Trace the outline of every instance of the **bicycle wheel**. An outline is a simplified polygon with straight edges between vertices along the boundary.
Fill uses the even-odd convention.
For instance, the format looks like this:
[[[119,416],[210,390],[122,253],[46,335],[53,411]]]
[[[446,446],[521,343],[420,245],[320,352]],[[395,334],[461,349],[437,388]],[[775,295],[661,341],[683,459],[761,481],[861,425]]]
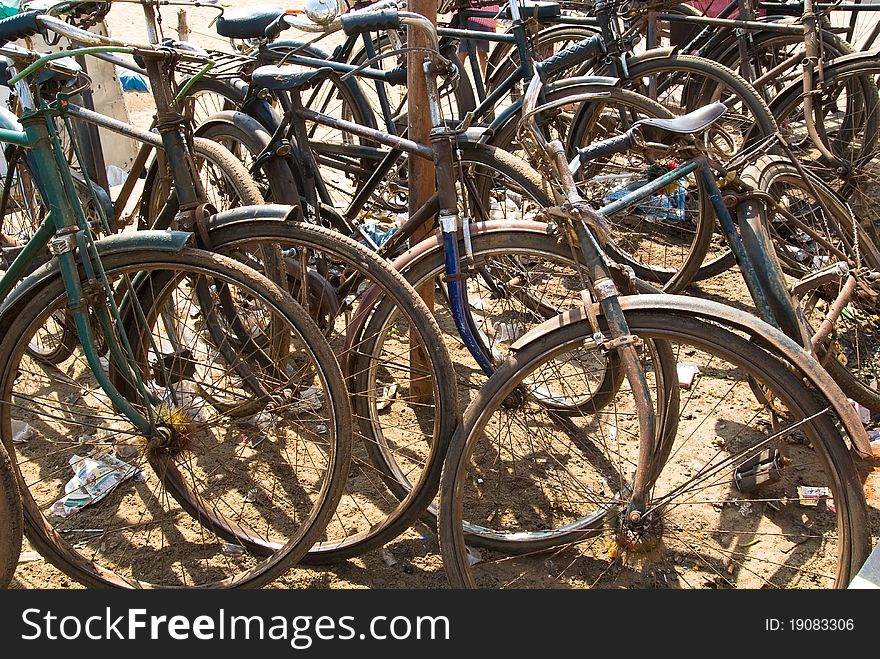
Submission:
[[[194,137],[193,147],[201,182],[207,197],[207,202],[217,211],[235,208],[239,206],[262,205],[265,201],[252,177],[242,163],[224,147],[209,139]],[[177,204],[176,197],[172,197],[173,182],[164,160],[164,154],[160,153],[148,169],[144,185],[140,208],[139,227],[144,228],[152,228],[169,203]]]
[[[875,243],[880,243],[880,206],[877,192],[880,186],[880,93],[877,86],[880,64],[876,59],[859,58],[848,62],[829,62],[824,66],[822,83],[816,76],[813,82],[814,90],[815,121],[826,147],[840,161],[831,163],[819,153],[809,136],[803,110],[802,85],[792,84],[774,100],[771,107],[778,120],[782,132],[793,147],[798,158],[810,172],[822,180],[850,204],[860,223]]]
[[[0,588],[5,588],[12,578],[17,566],[20,553],[23,535],[23,521],[21,500],[16,482],[14,470],[4,447],[0,444]]]
[[[561,391],[584,385],[567,366],[588,363],[596,349],[586,321],[563,326],[525,345],[497,371],[470,406],[449,450],[442,477],[439,528],[444,564],[453,587],[709,587],[845,587],[866,556],[869,548],[864,497],[845,445],[820,398],[805,388],[784,364],[743,337],[714,324],[663,311],[631,311],[626,314],[630,330],[649,344],[666,343],[673,351],[682,385],[678,431],[651,478],[647,511],[637,525],[623,516],[638,450],[630,392],[624,386],[615,400],[597,413],[566,418],[564,425],[526,395],[520,405],[510,404],[508,395],[537,381]],[[504,538],[537,538],[549,545],[545,552],[516,555],[468,549],[466,533],[472,528]],[[784,422],[753,399],[752,382],[759,381],[787,413]],[[650,381],[657,364],[645,371]]]
[[[259,166],[255,160],[270,144],[271,136],[257,121],[239,112],[224,111],[205,118],[194,131],[197,136],[219,143],[235,156],[253,178],[263,199],[267,202],[292,205],[300,205],[300,191],[294,176],[287,161],[283,158],[277,156],[261,159]]]
[[[211,228],[211,240],[217,250],[249,263],[263,242],[279,246],[284,254],[290,289],[296,299],[318,320],[345,370],[358,434],[345,492],[323,536],[304,559],[308,564],[341,561],[388,543],[405,531],[424,511],[437,492],[443,457],[459,417],[454,370],[436,322],[420,297],[388,263],[362,245],[331,230],[300,223],[266,220],[241,222]],[[359,330],[351,320],[360,318],[365,321]],[[322,282],[303,287],[302,280]],[[418,349],[421,359],[410,357]]]
[[[237,587],[261,585],[285,572],[320,537],[340,498],[349,463],[351,415],[342,374],[328,345],[304,311],[261,275],[224,256],[187,248],[175,254],[143,250],[107,256],[102,260],[118,302],[136,370],[146,392],[116,364],[109,373],[128,401],[146,414],[142,401],[150,395],[156,425],[167,430],[148,438],[138,433],[97,384],[81,347],[57,367],[31,357],[26,348],[31,338],[68,299],[62,283],[54,278],[3,316],[6,331],[0,347],[3,358],[0,423],[3,441],[15,463],[23,499],[26,533],[33,547],[65,573],[88,586]],[[24,444],[11,442],[14,422],[25,422],[36,430]]]
[[[755,188],[769,193],[777,205],[768,205],[767,237],[774,247],[781,268],[793,278],[799,279],[838,263],[846,264],[857,279],[855,291],[834,324],[833,330],[820,350],[822,363],[847,395],[870,409],[880,410],[880,355],[877,293],[875,284],[867,278],[870,273],[880,271],[880,252],[854,218],[849,208],[831,189],[817,179],[806,180],[791,162],[767,156],[743,174],[743,178]],[[815,330],[819,327],[841,291],[846,278],[837,278],[816,286],[803,296],[802,305],[807,319]]]
[[[707,144],[713,148],[716,158],[730,158],[749,144],[776,133],[778,126],[765,101],[747,81],[734,71],[705,58],[677,54],[669,57],[648,57],[634,58],[629,64],[629,75],[625,84],[630,88],[655,100],[678,116],[690,112],[717,101],[724,102],[729,111],[707,133]]]
[[[697,177],[689,176],[676,185],[674,190],[665,190],[645,200],[637,206],[608,219],[611,226],[611,238],[606,248],[613,260],[630,266],[641,279],[662,284],[666,291],[679,291],[694,277],[712,247],[714,216],[710,201]],[[567,98],[585,94],[586,99],[562,106],[540,118],[549,135],[563,141],[570,157],[574,157],[577,149],[628,130],[636,120],[654,117],[671,118],[672,114],[661,105],[637,93],[585,80],[574,79],[547,87],[546,103],[562,103]],[[577,175],[578,190],[582,196],[597,208],[612,202],[627,191],[668,171],[668,166],[632,151],[588,163]],[[489,143],[502,147],[515,141],[516,122],[510,120],[500,128]]]

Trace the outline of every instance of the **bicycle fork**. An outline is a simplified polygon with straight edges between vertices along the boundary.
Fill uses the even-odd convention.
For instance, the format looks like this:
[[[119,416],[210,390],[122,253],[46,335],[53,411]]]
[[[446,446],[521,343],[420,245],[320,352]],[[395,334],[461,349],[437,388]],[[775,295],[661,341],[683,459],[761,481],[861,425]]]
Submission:
[[[441,114],[435,64],[427,57],[423,66],[426,82],[428,102],[432,125],[430,136],[434,152],[439,207],[438,224],[443,238],[445,261],[445,279],[451,312],[457,329],[466,347],[486,375],[490,376],[495,370],[488,349],[479,338],[480,333],[470,312],[467,298],[466,279],[468,273],[462,272],[458,244],[458,230],[461,218],[458,208],[458,196],[455,184],[456,178],[454,153],[456,133],[445,126]]]

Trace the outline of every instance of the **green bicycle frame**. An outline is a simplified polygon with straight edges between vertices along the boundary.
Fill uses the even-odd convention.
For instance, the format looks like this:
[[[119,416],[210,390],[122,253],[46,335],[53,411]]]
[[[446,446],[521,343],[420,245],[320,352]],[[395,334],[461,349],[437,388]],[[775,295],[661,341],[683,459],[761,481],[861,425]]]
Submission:
[[[0,279],[0,300],[6,300],[18,286],[27,287],[29,282],[22,280],[34,264],[44,260],[45,249],[49,248],[65,287],[68,306],[88,365],[100,386],[112,402],[132,423],[139,431],[149,436],[155,428],[150,395],[136,369],[131,366],[133,356],[124,334],[121,342],[110,341],[110,357],[114,364],[133,377],[133,382],[146,403],[147,416],[140,412],[115,386],[100,361],[78,266],[77,251],[80,255],[85,276],[90,280],[106,281],[98,256],[101,241],[92,241],[85,220],[79,207],[72,177],[60,149],[52,119],[57,111],[41,100],[37,109],[27,109],[20,121],[8,110],[0,110],[0,142],[10,143],[24,148],[30,171],[48,212],[34,234],[21,250]],[[141,247],[180,250],[186,239],[170,241],[151,232],[130,238]],[[117,309],[111,304],[111,309],[101,311],[101,325],[107,330],[114,324],[121,328],[121,320]],[[58,56],[54,54],[41,57],[12,80],[17,82]],[[65,51],[66,56],[108,51],[119,52],[119,47],[93,48]]]

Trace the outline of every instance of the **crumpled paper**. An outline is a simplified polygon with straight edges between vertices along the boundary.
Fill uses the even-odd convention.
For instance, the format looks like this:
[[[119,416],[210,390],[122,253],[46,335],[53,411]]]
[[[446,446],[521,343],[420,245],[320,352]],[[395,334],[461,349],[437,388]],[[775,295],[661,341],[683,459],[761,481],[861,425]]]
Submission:
[[[50,512],[59,517],[66,517],[80,509],[103,499],[121,483],[142,473],[140,470],[110,454],[92,457],[72,456],[68,462],[74,472],[74,476],[65,484],[65,496],[54,503]]]

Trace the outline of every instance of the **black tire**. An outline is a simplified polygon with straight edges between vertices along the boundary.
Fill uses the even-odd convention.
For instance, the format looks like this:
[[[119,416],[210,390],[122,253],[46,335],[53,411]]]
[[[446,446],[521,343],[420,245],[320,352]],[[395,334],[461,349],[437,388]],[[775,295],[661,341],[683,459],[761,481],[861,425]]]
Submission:
[[[503,407],[509,395],[528,378],[537,378],[556,362],[564,365],[574,352],[590,351],[592,330],[585,321],[557,328],[525,345],[496,372],[469,407],[449,451],[442,478],[439,529],[444,564],[452,587],[747,587],[845,587],[868,555],[870,545],[864,496],[841,433],[822,411],[828,407],[778,360],[746,339],[717,325],[665,311],[626,312],[629,330],[646,340],[669,343],[680,360],[697,361],[700,372],[682,398],[680,430],[661,471],[652,481],[648,509],[637,528],[623,516],[637,443],[618,439],[631,425],[610,406],[606,418],[581,419],[574,432],[528,404],[521,410]],[[793,419],[781,432],[794,428],[798,439],[787,448],[793,464],[782,468],[779,481],[747,494],[737,490],[733,474],[777,436],[759,423],[770,411],[754,404],[749,376],[758,379],[776,394]],[[470,523],[493,528],[499,536],[553,536],[564,541],[543,554],[515,556],[469,550],[467,531]],[[833,504],[809,509],[789,503],[800,499],[797,484],[818,478],[831,489]],[[738,423],[730,429],[725,414],[732,411],[723,399],[735,392],[736,408],[753,409],[750,415],[733,414]],[[520,429],[528,435],[530,451],[518,450],[524,435],[509,436]],[[508,428],[503,445],[491,439],[501,426]],[[611,426],[617,429],[609,441],[601,439]],[[618,398],[619,410],[627,411],[625,398]],[[650,560],[651,570],[635,567]],[[504,418],[517,412],[519,421]]]
[[[10,582],[17,567],[21,549],[23,534],[23,520],[21,499],[19,493],[14,470],[11,462],[4,447],[0,444],[0,588],[6,588]]]
[[[201,173],[208,197],[207,202],[217,211],[227,210],[240,206],[263,205],[265,201],[252,177],[240,160],[218,143],[202,137],[194,137],[193,146],[197,167]],[[152,228],[169,202],[173,188],[173,184],[168,173],[160,170],[164,164],[164,153],[159,153],[150,166],[146,175],[140,207],[139,226],[143,228]],[[172,213],[168,220],[174,218]]]
[[[360,441],[356,443],[346,491],[321,540],[313,546],[303,561],[315,565],[345,560],[388,543],[407,529],[425,510],[437,493],[443,457],[460,416],[453,367],[436,322],[424,302],[389,263],[359,244],[326,228],[266,220],[238,222],[213,228],[210,235],[216,249],[237,257],[263,242],[279,246],[290,261],[289,277],[298,277],[299,266],[305,261],[309,270],[326,282],[325,293],[334,297],[327,306],[336,306],[325,333],[345,370]],[[423,346],[422,377],[428,381],[429,400],[414,401],[413,377],[406,366],[411,346]],[[383,384],[395,383],[396,393],[382,398]],[[358,283],[353,290],[339,289],[344,278]],[[320,308],[319,300],[306,301],[299,297],[301,303],[311,309]],[[346,323],[348,316],[368,320],[363,326]]]
[[[781,269],[796,280],[836,263],[845,264],[856,277],[857,288],[835,324],[831,334],[821,349],[820,360],[843,391],[850,397],[869,409],[880,411],[880,356],[877,291],[865,274],[880,271],[880,251],[855,219],[844,201],[822,182],[816,179],[806,181],[794,165],[787,160],[766,156],[743,173],[743,179],[753,187],[769,193],[778,205],[768,208],[768,224],[763,227],[765,244],[772,244]],[[845,279],[829,282],[808,292],[801,301],[807,321],[816,329],[840,292]],[[814,189],[829,213],[817,202]]]
[[[80,351],[62,367],[47,369],[26,354],[29,337],[67,299],[60,277],[49,280],[19,307],[1,342],[3,401],[0,420],[4,443],[16,465],[28,539],[33,547],[65,573],[88,586],[251,587],[264,584],[288,570],[319,539],[341,496],[350,457],[351,417],[343,376],[330,348],[308,315],[277,287],[256,272],[224,256],[191,249],[175,253],[140,250],[102,258],[109,280],[119,286],[122,313],[136,367],[159,402],[153,412],[173,432],[157,444],[148,442],[107,399],[91,378]],[[195,293],[203,286],[236,301],[237,319],[253,328],[252,341],[262,343],[260,327],[285,336],[286,353],[272,352],[274,362],[265,366],[259,350],[239,351],[233,364],[207,329],[217,306],[209,296],[207,309]],[[108,451],[125,462],[109,469],[127,476],[102,499],[65,517],[51,507],[63,502],[73,454],[96,457]],[[220,386],[223,394],[248,406],[263,390],[274,396],[275,408],[261,407],[263,416],[243,418],[235,406],[227,411],[211,406]],[[37,431],[25,444],[11,444],[11,420],[24,415]],[[131,313],[130,285],[134,287],[144,315]],[[170,318],[161,314],[168,301],[178,312]],[[139,408],[132,384],[125,399]],[[111,367],[118,385],[130,380]],[[246,384],[238,365],[244,365],[252,381]],[[151,323],[145,332],[140,317]]]
[[[287,160],[279,156],[274,156],[262,159],[259,166],[255,167],[256,158],[270,145],[272,135],[254,119],[240,112],[225,111],[206,118],[195,131],[195,135],[217,142],[231,152],[244,166],[255,182],[263,199],[268,203],[295,205],[300,204],[300,192],[294,175]]]

